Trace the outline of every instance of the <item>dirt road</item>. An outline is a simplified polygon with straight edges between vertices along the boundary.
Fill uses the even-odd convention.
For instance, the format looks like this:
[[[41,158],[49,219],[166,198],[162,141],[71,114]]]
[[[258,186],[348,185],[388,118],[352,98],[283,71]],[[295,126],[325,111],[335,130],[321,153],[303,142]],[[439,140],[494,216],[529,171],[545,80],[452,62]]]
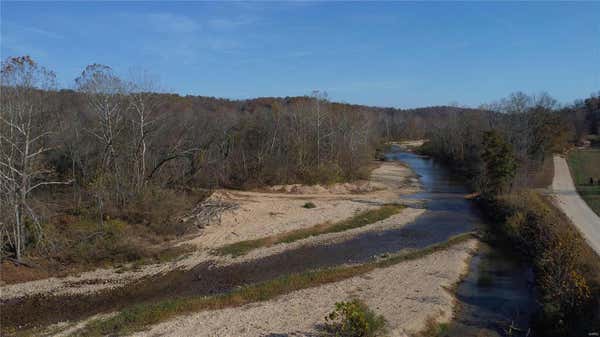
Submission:
[[[557,204],[570,219],[582,234],[592,248],[600,256],[600,218],[591,209],[579,195],[576,190],[570,172],[567,162],[563,157],[556,155],[554,159],[555,172],[552,187]]]

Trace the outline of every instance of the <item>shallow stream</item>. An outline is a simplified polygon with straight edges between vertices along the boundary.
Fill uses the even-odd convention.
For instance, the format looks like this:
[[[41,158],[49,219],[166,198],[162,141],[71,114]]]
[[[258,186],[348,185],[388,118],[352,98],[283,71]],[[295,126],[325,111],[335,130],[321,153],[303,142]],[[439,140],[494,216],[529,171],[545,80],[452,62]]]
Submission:
[[[226,292],[238,286],[264,281],[283,275],[307,270],[344,264],[366,262],[381,254],[398,252],[404,249],[416,249],[444,241],[454,235],[475,230],[484,222],[476,206],[464,197],[468,192],[463,181],[454,177],[449,170],[432,159],[405,152],[393,152],[386,156],[388,160],[399,160],[410,166],[419,176],[423,191],[403,198],[424,200],[427,211],[415,220],[401,228],[361,234],[349,240],[328,245],[309,245],[249,262],[214,268],[211,263],[203,263],[186,272],[178,271],[140,281],[128,286],[92,295],[68,296],[38,296],[3,303],[2,321],[14,326],[28,326],[45,325],[66,320],[76,320],[98,313],[112,311],[140,302],[151,302],[167,298],[195,295],[205,295]],[[523,268],[504,259],[489,247],[473,258],[468,276],[458,287],[458,299],[462,309],[457,311],[457,317],[448,330],[450,336],[474,336],[481,329],[502,333],[506,321],[515,319],[521,329],[526,329],[527,323],[523,317],[527,316],[531,298]],[[486,265],[486,273],[491,273],[493,281],[483,287],[477,284],[482,264]]]

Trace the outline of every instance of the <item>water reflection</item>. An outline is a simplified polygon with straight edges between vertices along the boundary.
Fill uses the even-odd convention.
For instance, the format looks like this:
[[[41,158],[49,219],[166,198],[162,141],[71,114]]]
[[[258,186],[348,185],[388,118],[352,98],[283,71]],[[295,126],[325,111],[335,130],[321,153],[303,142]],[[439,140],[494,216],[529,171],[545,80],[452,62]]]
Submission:
[[[529,268],[486,244],[482,244],[478,252],[471,261],[468,275],[459,285],[456,293],[459,309],[444,336],[468,337],[473,336],[529,336],[529,321],[536,307],[531,287],[532,273]],[[419,230],[435,231],[441,229],[467,229],[483,223],[481,214],[473,203],[464,199],[464,194],[469,193],[464,182],[452,176],[441,166],[435,160],[409,153],[400,152],[391,154],[387,158],[405,162],[418,174],[423,185],[423,192],[407,197],[412,198],[426,199],[428,211],[411,225],[419,228]]]
[[[456,296],[459,302],[459,309],[445,336],[531,336],[529,329],[530,318],[536,309],[532,288],[532,272],[527,266],[503,255],[493,248],[483,243],[478,253],[472,260],[470,266],[470,272],[457,289]]]

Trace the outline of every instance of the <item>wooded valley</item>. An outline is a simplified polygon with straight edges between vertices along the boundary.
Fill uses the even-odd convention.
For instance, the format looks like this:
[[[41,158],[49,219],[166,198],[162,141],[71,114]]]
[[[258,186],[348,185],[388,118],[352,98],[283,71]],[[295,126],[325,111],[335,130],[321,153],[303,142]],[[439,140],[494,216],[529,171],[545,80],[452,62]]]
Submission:
[[[138,71],[126,78],[119,77],[109,66],[94,64],[86,67],[74,82],[73,90],[57,89],[53,72],[26,56],[6,59],[2,64],[1,167],[2,208],[2,254],[19,259],[30,249],[47,254],[61,256],[66,247],[117,235],[104,233],[110,228],[124,228],[128,224],[143,225],[135,230],[159,235],[181,235],[189,229],[179,223],[175,215],[194,205],[216,186],[243,189],[286,183],[328,183],[351,180],[368,176],[372,161],[387,140],[429,138],[426,151],[450,162],[472,179],[473,187],[481,192],[495,194],[514,188],[537,185],[548,154],[580,140],[587,134],[597,132],[600,100],[597,96],[562,108],[548,94],[532,97],[518,92],[499,102],[476,109],[446,106],[404,110],[372,107],[330,102],[325,92],[314,91],[310,96],[235,100],[161,93],[158,82],[148,72]],[[79,236],[69,237],[70,226],[79,227]],[[136,252],[122,252],[125,259],[138,257]],[[103,255],[89,258],[90,262],[107,258]]]

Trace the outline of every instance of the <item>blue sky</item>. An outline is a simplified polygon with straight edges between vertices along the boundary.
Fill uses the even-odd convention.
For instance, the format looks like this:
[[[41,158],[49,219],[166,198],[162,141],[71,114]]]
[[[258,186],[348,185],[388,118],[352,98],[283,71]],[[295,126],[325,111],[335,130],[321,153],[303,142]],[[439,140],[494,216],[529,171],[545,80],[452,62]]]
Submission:
[[[563,103],[600,91],[600,3],[359,3],[289,2],[285,3],[111,2],[96,3],[68,2],[46,2],[30,3],[1,1],[1,57],[28,54],[57,73],[58,82],[64,87],[73,87],[73,81],[88,63],[101,63],[111,66],[121,75],[127,75],[132,67],[141,67],[157,75],[165,90],[179,93],[234,98],[305,95],[315,89],[326,90],[332,100],[381,106],[410,107],[459,103],[473,106],[495,100],[517,90],[533,93],[547,91]]]

